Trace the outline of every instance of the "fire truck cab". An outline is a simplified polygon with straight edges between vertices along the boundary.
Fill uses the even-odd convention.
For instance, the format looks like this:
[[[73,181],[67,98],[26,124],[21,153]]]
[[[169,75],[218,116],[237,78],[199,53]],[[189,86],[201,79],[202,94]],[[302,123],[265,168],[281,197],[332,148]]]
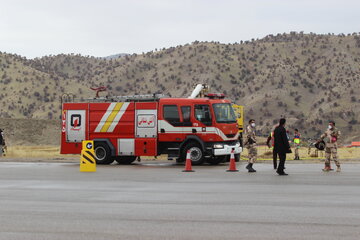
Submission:
[[[129,164],[141,156],[156,156],[167,153],[169,159],[175,159],[179,162],[185,161],[187,151],[190,150],[191,162],[196,165],[205,163],[217,164],[228,160],[232,150],[238,161],[242,148],[238,139],[239,135],[237,120],[231,102],[220,96],[210,94],[205,98],[166,98],[159,95],[140,95],[129,97],[101,98],[83,102],[65,102],[62,106],[61,154],[79,154],[81,150],[81,141],[86,140],[94,140],[95,153],[98,164],[110,164],[115,160],[121,164]]]

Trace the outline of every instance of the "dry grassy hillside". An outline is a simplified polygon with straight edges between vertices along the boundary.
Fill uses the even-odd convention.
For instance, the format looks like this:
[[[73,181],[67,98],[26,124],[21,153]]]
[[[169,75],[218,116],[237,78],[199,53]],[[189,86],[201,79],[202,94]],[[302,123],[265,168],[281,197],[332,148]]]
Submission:
[[[14,119],[0,118],[0,129],[3,129],[5,134],[6,143],[8,146],[21,145],[60,145],[60,138],[61,130],[60,126],[61,124],[60,120],[27,119]]]
[[[195,42],[191,44],[153,51],[137,55],[129,55],[114,59],[105,59],[75,55],[65,55],[49,56],[31,60],[14,55],[0,53],[0,82],[1,86],[0,101],[0,117],[56,119],[60,117],[60,96],[66,92],[71,92],[80,97],[88,98],[94,96],[89,87],[103,85],[107,86],[109,95],[145,94],[159,92],[175,96],[188,96],[194,83],[208,83],[213,91],[226,93],[228,97],[245,106],[247,119],[256,118],[261,131],[266,134],[281,115],[289,118],[289,127],[298,127],[308,137],[312,137],[324,130],[329,119],[335,120],[348,142],[354,139],[360,139],[360,127],[359,123],[360,109],[360,38],[359,34],[339,35],[324,35],[292,33],[287,34],[270,35],[262,39],[232,44],[222,44],[214,42]]]

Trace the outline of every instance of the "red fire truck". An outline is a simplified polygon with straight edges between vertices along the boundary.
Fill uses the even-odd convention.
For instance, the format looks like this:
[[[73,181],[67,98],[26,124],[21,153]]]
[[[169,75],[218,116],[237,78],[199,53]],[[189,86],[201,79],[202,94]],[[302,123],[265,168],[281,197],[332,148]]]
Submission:
[[[95,98],[91,100],[79,102],[63,102],[62,108],[61,154],[80,154],[83,140],[94,140],[95,156],[98,164],[110,164],[115,160],[121,164],[130,164],[140,156],[156,156],[167,153],[169,159],[175,159],[179,162],[185,161],[187,150],[190,150],[191,159],[193,164],[198,165],[204,163],[217,164],[227,160],[232,150],[234,150],[235,158],[239,159],[242,148],[238,139],[239,135],[237,121],[230,101],[225,99],[222,94],[210,94],[202,98],[169,98],[154,94],[152,95],[140,95],[124,97]]]

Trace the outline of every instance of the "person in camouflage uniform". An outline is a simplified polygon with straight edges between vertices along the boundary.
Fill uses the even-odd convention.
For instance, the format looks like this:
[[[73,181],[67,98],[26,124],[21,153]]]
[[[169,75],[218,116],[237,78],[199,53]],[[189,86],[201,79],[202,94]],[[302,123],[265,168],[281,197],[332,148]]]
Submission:
[[[256,134],[255,121],[256,120],[252,119],[249,122],[249,124],[246,129],[246,141],[245,145],[248,150],[248,155],[249,157],[248,164],[246,167],[247,170],[248,168],[248,172],[257,172],[255,171],[257,170],[253,169],[253,165],[256,161],[257,157],[256,138]]]
[[[328,129],[323,133],[318,141],[318,142],[324,140],[326,144],[325,147],[325,167],[322,171],[328,171],[332,170],[330,165],[331,155],[337,167],[337,172],[341,172],[340,162],[339,162],[337,153],[337,149],[338,145],[337,143],[340,136],[340,131],[335,127],[335,123],[334,121],[330,121],[328,127]]]

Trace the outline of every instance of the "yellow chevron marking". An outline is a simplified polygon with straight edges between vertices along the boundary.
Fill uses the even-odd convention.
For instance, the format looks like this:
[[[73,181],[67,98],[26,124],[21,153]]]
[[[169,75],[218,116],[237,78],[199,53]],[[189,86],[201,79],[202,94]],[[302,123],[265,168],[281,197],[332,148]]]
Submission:
[[[95,159],[85,151],[83,152],[83,156],[87,156],[86,157],[94,162],[95,162]],[[90,164],[95,164],[90,162],[86,159],[82,159],[84,161],[85,160],[86,162]]]
[[[117,114],[121,108],[123,104],[124,103],[116,103],[116,105],[112,111],[112,112],[107,119],[100,132],[107,132],[107,131],[111,124],[114,120]]]

